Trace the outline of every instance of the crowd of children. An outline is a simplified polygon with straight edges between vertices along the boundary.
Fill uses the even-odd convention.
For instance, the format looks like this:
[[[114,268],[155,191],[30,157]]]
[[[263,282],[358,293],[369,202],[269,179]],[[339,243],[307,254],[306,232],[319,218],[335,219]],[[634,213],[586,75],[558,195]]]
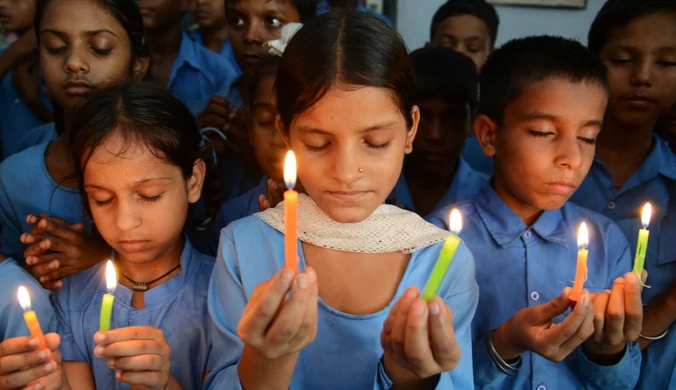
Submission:
[[[353,0],[0,0],[0,27],[18,38],[0,52],[0,389],[515,389],[676,389],[676,7],[675,0],[607,0],[590,26],[587,43],[545,35],[518,38],[497,47],[499,19],[495,8],[484,0],[447,0],[433,16],[427,45],[410,52],[388,18]],[[456,247],[432,294],[427,292],[451,243]],[[298,179],[284,170],[288,150],[294,151]],[[295,227],[288,224],[290,202],[298,203]],[[34,332],[30,311],[39,319],[44,336]],[[28,290],[31,302],[16,298],[20,285]],[[645,270],[634,265],[645,252]],[[286,187],[299,192],[293,201]],[[448,218],[458,211],[462,222]]]

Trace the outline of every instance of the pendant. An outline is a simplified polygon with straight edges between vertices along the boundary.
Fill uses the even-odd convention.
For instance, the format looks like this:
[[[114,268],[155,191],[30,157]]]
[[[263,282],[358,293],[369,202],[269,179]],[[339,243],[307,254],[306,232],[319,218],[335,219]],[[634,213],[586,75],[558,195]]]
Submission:
[[[133,290],[136,291],[140,292],[144,292],[148,290],[148,287],[146,283],[134,283],[134,284],[132,287]]]

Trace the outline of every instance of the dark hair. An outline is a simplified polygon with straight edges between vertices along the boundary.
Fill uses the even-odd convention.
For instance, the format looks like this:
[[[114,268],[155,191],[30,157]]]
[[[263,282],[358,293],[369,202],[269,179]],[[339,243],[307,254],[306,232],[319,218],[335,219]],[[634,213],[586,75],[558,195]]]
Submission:
[[[269,76],[275,76],[279,67],[281,60],[281,58],[277,56],[270,56],[262,61],[261,63],[256,66],[245,88],[249,92],[245,95],[248,97],[246,104],[247,103],[251,109],[255,103],[256,95],[256,90],[263,79]]]
[[[131,44],[131,52],[130,75],[133,71],[134,62],[139,58],[150,57],[152,53],[145,37],[142,16],[135,0],[97,0],[97,2],[109,12],[122,26],[127,33]],[[41,37],[40,34],[41,22],[48,7],[52,0],[38,0],[36,10],[34,22],[34,26],[38,43]],[[64,130],[63,108],[56,102],[52,100],[54,122],[57,134],[63,134]],[[149,69],[144,77],[145,81],[153,78]]]
[[[602,48],[608,40],[609,35],[613,29],[624,26],[630,21],[635,18],[648,14],[660,12],[676,12],[676,1],[672,0],[607,0],[601,9],[597,14],[590,28],[588,36],[588,47],[594,54],[599,55]]]
[[[300,17],[300,22],[305,23],[312,19],[316,16],[317,10],[317,0],[285,0],[291,2],[293,6],[297,11]],[[226,19],[228,16],[228,5],[232,5],[242,0],[226,0]]]
[[[286,48],[280,64],[276,79],[277,107],[287,132],[294,116],[300,114],[311,107],[324,96],[331,87],[339,83],[349,86],[365,86],[383,88],[390,90],[408,126],[413,126],[411,113],[415,91],[415,80],[408,51],[400,35],[375,16],[368,13],[356,11],[342,12],[336,11],[322,14],[303,26],[291,40]]]
[[[499,124],[502,120],[504,111],[507,106],[515,100],[528,85],[552,77],[558,77],[566,79],[573,83],[588,82],[597,84],[608,90],[607,70],[600,58],[592,53],[577,41],[560,37],[546,36],[533,36],[510,41],[494,51],[488,58],[480,73],[480,96],[478,113],[486,115]]]
[[[416,101],[424,100],[432,98],[439,98],[447,102],[459,102],[468,104],[472,113],[476,113],[478,78],[476,67],[473,61],[468,57],[449,48],[441,47],[426,47],[410,53],[417,86]]]
[[[214,187],[208,187],[212,184],[209,179],[214,171],[215,164],[213,150],[209,143],[204,143],[202,136],[197,128],[195,118],[184,104],[165,89],[152,83],[140,82],[141,83],[120,84],[101,91],[85,104],[78,114],[68,140],[74,168],[74,178],[78,183],[85,208],[90,210],[83,184],[85,167],[95,150],[113,133],[119,132],[128,145],[136,144],[145,146],[157,157],[180,168],[185,179],[192,175],[194,163],[198,158],[204,160],[207,166],[207,174],[205,178],[203,192],[208,211],[207,217],[214,215],[218,208],[220,192]]]
[[[449,0],[439,8],[434,15],[432,21],[430,28],[430,40],[433,40],[439,25],[452,16],[472,15],[483,21],[486,25],[491,39],[490,46],[492,49],[494,47],[497,37],[499,22],[499,18],[495,9],[492,5],[483,0]]]

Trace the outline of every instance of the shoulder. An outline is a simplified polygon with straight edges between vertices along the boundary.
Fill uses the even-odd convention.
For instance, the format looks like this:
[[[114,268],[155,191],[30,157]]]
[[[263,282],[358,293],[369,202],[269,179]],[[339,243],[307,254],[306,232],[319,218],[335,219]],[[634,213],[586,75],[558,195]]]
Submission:
[[[572,234],[577,235],[577,229],[582,222],[586,222],[589,232],[589,236],[590,242],[589,247],[590,251],[602,248],[608,261],[615,261],[628,253],[629,245],[626,236],[615,222],[608,218],[600,214],[582,207],[573,203],[567,202],[562,209],[562,214],[564,222],[569,226]]]
[[[463,223],[468,220],[473,220],[476,215],[477,217],[477,210],[472,200],[465,201],[446,206],[433,212],[424,219],[440,228],[447,230],[449,227],[449,222],[451,211],[454,209],[458,209],[463,219]]]
[[[52,294],[53,300],[56,301],[60,309],[65,312],[82,311],[91,301],[93,297],[100,296],[106,292],[105,281],[105,262],[102,262],[84,271],[67,277],[63,279],[63,287]],[[83,294],[86,290],[87,294]]]
[[[36,190],[36,185],[42,181],[44,166],[44,153],[47,145],[36,145],[36,146],[26,149],[5,159],[0,165],[0,183],[1,181],[0,191],[3,192],[25,191],[27,186],[29,186]]]
[[[38,301],[37,295],[47,299],[47,294],[48,295],[35,278],[34,278],[12,258],[8,258],[1,262],[0,263],[0,295],[6,297],[15,297],[19,286],[23,286],[26,287],[34,301]],[[5,299],[8,302],[15,300]]]
[[[32,147],[36,145],[45,144],[56,139],[58,136],[56,132],[55,125],[53,122],[51,122],[36,127],[30,130],[23,135],[20,140],[20,147],[24,149]]]

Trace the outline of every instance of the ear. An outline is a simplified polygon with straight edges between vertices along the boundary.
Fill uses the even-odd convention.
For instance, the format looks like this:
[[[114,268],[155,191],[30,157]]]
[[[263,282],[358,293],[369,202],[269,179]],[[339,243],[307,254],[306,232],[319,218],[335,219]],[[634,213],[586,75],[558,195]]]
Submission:
[[[281,115],[277,115],[275,120],[275,124],[277,131],[280,135],[284,141],[285,144],[288,150],[291,150],[290,140],[289,135],[285,132],[284,125],[281,119]]]
[[[140,81],[144,78],[147,73],[149,69],[150,63],[150,57],[139,57],[135,62],[133,68],[133,77],[135,81]]]
[[[420,108],[416,105],[411,109],[412,126],[407,132],[406,142],[405,147],[405,154],[410,154],[413,150],[413,144],[418,128],[420,120]]]
[[[480,115],[475,119],[474,126],[474,131],[478,141],[485,155],[492,157],[497,153],[496,145],[497,131],[498,128],[497,123],[485,115]]]
[[[200,158],[195,160],[193,167],[193,172],[191,176],[187,181],[188,199],[189,203],[194,204],[200,199],[205,178],[206,174],[206,165],[204,161]]]

